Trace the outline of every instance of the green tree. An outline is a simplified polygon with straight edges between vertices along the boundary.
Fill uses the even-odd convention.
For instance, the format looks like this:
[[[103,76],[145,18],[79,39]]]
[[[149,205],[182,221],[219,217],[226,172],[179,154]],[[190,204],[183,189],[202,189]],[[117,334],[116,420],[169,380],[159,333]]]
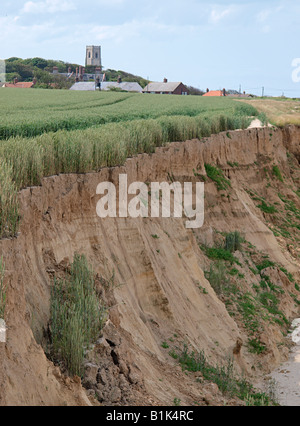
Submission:
[[[36,58],[31,59],[31,65],[34,67],[36,67],[43,70],[48,66],[48,61],[42,58],[40,58],[36,57]]]

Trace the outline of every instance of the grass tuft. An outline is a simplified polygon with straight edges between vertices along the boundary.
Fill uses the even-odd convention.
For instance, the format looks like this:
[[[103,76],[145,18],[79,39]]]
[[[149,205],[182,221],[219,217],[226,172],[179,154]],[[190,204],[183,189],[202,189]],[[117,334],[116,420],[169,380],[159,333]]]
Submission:
[[[220,190],[218,191],[230,189],[231,185],[230,181],[225,177],[222,171],[218,168],[209,164],[205,164],[205,166],[206,172],[208,177],[215,182],[218,190]]]
[[[0,157],[0,238],[3,237],[15,236],[18,230],[19,218],[17,192],[17,186],[13,179],[13,167],[8,163]]]
[[[88,349],[92,342],[95,342],[100,333],[106,317],[106,309],[99,301],[94,288],[94,275],[87,262],[85,257],[76,254],[71,269],[70,278],[67,280],[57,280],[55,279],[51,295],[51,326],[52,348],[52,356],[55,361],[62,361],[71,375],[82,376],[83,371],[82,368],[85,350]]]

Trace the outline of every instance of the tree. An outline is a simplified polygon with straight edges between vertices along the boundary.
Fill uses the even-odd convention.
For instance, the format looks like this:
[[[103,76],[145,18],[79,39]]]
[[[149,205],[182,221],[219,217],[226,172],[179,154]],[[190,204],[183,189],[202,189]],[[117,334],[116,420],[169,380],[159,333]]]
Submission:
[[[24,61],[20,58],[16,57],[13,57],[6,59],[6,63],[8,63],[18,61]]]
[[[188,92],[189,90],[190,95],[194,95],[201,96],[204,94],[204,91],[201,90],[192,86],[187,86]]]
[[[22,80],[31,80],[33,77],[33,73],[32,68],[28,65],[24,64],[22,59],[17,59],[15,60],[6,62],[6,71],[8,74],[11,73],[18,73]]]
[[[32,59],[31,60],[31,65],[38,68],[43,70],[44,69],[48,66],[48,61],[42,58],[37,57]]]
[[[39,69],[38,68],[35,72],[34,77],[35,77],[37,81],[37,85],[41,84],[44,85],[49,86],[53,80],[52,76],[47,72]]]
[[[15,79],[18,79],[18,81],[21,81],[22,78],[21,77],[17,72],[12,72],[14,73],[6,73],[6,81],[9,82],[14,82]]]
[[[42,70],[38,69],[36,69],[34,75],[37,81],[35,88],[40,88],[61,89],[68,89],[75,83],[75,79],[74,78],[70,79],[66,79],[66,77],[64,76],[58,75],[54,75]]]

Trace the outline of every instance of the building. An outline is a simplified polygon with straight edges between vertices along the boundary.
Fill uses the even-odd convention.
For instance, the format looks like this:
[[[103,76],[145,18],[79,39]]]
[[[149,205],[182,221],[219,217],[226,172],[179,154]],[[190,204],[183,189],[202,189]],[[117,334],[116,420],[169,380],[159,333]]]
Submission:
[[[142,93],[142,88],[138,83],[132,82],[109,82],[101,81],[100,86],[97,87],[97,82],[77,82],[72,86],[70,90],[85,91],[93,91],[97,90],[106,91],[117,89],[124,91],[138,93]]]
[[[36,82],[36,80],[35,80],[32,82],[18,82],[16,78],[14,81],[14,83],[0,83],[0,87],[5,88],[32,88],[35,86]]]
[[[54,75],[58,75],[63,76],[67,78],[71,77],[74,73],[72,71],[71,67],[68,68],[68,72],[66,73],[60,73],[58,68],[59,67],[55,66],[54,65],[52,74]]]
[[[76,82],[70,89],[70,90],[75,91],[95,91],[96,89],[96,83],[92,81],[90,82]]]
[[[59,72],[58,66],[54,66],[52,74],[66,78],[66,80],[70,79],[74,77],[77,82],[88,82],[92,80],[95,81],[99,77],[101,81],[103,78],[102,70],[101,51],[101,46],[86,46],[86,57],[85,61],[86,67],[90,66],[95,68],[93,73],[87,73],[84,66],[78,66],[75,71],[71,69],[71,67],[68,68],[68,72]]]
[[[225,89],[221,90],[213,91],[209,91],[209,89],[207,89],[207,92],[202,96],[211,97],[222,97],[226,96],[226,92]]]
[[[86,49],[86,57],[85,66],[93,66],[100,67],[102,70],[101,51],[101,46],[87,46]]]
[[[82,82],[95,81],[98,77],[101,81],[104,77],[102,73],[101,74],[101,70],[100,66],[95,68],[95,73],[86,73],[85,68],[82,66],[76,67],[76,71],[74,73],[71,68],[70,66],[67,73],[61,73],[58,71],[58,67],[54,66],[52,74],[55,76],[59,76],[63,77],[67,80],[68,80],[74,77],[76,82]]]
[[[144,91],[143,90],[139,83],[135,82],[124,82],[120,81],[116,82],[112,82],[108,81],[109,82],[102,82],[101,85],[101,90],[107,91],[115,89],[119,89],[124,91],[131,92],[141,93]]]
[[[181,82],[170,82],[165,78],[163,82],[162,83],[158,82],[154,82],[150,83],[144,88],[143,93],[158,94],[184,95],[188,95],[190,93],[189,92],[186,86]]]

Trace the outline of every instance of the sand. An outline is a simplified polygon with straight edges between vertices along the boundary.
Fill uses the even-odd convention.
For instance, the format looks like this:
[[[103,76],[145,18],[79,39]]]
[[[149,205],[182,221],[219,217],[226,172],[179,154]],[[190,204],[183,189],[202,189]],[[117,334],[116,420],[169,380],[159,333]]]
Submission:
[[[262,122],[258,119],[254,119],[251,123],[249,127],[248,128],[248,129],[259,128],[265,127],[264,123],[263,125]],[[268,123],[268,127],[274,127],[269,123]]]
[[[289,361],[283,364],[276,370],[271,374],[271,379],[275,380],[276,384],[276,390],[279,404],[283,406],[300,406],[300,319],[294,321],[293,325],[296,327],[291,336],[292,340],[296,345],[291,352]]]

